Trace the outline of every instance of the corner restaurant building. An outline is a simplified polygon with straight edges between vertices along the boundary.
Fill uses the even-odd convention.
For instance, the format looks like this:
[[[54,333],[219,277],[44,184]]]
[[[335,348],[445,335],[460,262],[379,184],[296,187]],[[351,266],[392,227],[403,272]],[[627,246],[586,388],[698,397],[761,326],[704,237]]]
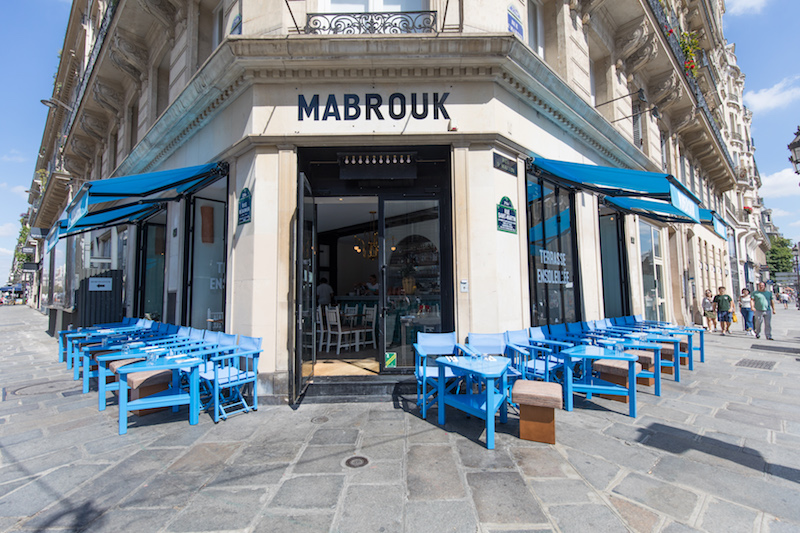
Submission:
[[[74,196],[48,239],[51,266],[70,259],[68,243],[113,229],[119,237],[127,227],[123,245],[126,313],[140,315],[149,308],[161,320],[263,337],[264,352],[259,365],[260,393],[296,399],[314,375],[349,374],[348,367],[359,367],[374,375],[411,371],[416,331],[456,331],[461,340],[470,332],[498,332],[530,326],[633,314],[683,322],[690,316],[690,293],[682,274],[687,255],[687,230],[714,233],[700,224],[698,200],[672,176],[656,172],[657,166],[574,92],[522,43],[508,34],[440,36],[434,38],[415,35],[323,38],[311,36],[251,39],[232,36],[221,44],[114,172],[114,179],[86,182]],[[376,343],[340,351],[323,346],[316,331],[316,287],[324,277],[334,289],[334,303],[355,306],[358,316],[376,306]],[[376,292],[363,288],[372,273],[379,279]]]

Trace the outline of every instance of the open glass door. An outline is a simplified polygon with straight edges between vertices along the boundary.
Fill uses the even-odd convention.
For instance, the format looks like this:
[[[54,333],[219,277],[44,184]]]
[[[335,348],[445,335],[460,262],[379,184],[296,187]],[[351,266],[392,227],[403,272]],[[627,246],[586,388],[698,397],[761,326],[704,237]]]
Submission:
[[[315,289],[316,284],[314,275],[316,258],[316,221],[314,199],[309,182],[303,173],[300,173],[298,187],[296,242],[296,268],[296,343],[294,373],[291,395],[294,404],[303,392],[313,374],[313,370],[316,354],[316,331],[320,326],[316,324]]]

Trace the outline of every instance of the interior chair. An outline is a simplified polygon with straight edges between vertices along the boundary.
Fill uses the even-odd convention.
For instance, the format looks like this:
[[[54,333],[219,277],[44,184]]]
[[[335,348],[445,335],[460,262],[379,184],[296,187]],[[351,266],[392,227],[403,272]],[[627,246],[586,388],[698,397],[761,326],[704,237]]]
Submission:
[[[342,326],[338,308],[327,307],[325,312],[328,325],[328,351],[330,351],[335,337],[336,345],[336,354],[339,355],[342,347],[348,348],[354,347],[358,350],[359,335],[360,329],[352,326]]]
[[[344,326],[355,326],[357,323],[358,308],[358,304],[353,304],[351,305],[345,304],[341,313],[341,321]]]
[[[360,334],[364,336],[360,340],[361,344],[366,347],[367,344],[370,344],[377,349],[376,335],[375,326],[376,328],[377,310],[377,305],[366,307],[365,305],[364,312],[364,320]]]

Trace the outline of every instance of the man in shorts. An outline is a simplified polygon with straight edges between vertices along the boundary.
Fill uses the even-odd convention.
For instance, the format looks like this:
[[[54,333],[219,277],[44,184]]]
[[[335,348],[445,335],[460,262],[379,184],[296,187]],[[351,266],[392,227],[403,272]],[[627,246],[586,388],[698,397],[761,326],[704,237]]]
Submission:
[[[775,311],[773,293],[767,290],[765,282],[759,282],[757,286],[758,290],[752,294],[752,299],[754,311],[754,330],[757,338],[760,338],[762,321],[764,324],[764,332],[768,340],[772,340],[771,319]]]
[[[731,335],[729,330],[732,319],[731,308],[732,310],[732,298],[726,294],[726,288],[722,286],[718,288],[718,294],[714,297],[713,301],[721,331],[721,335]]]

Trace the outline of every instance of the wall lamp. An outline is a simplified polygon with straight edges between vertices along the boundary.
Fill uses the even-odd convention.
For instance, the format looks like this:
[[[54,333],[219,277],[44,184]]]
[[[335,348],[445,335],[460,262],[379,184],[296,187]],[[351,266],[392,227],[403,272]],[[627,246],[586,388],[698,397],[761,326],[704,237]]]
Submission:
[[[73,108],[54,98],[49,99],[44,99],[40,100],[40,102],[50,108],[55,109],[58,105],[64,108],[70,112],[73,112]]]
[[[650,109],[646,109],[634,114],[616,119],[610,122],[612,123],[631,118],[641,115],[649,111],[652,117],[656,119],[660,119],[661,117],[660,113],[657,106],[653,105]]]
[[[638,100],[643,103],[648,103],[647,99],[644,92],[644,88],[640,88],[639,90],[629,94],[615,98],[611,100],[595,105],[595,108],[611,103],[615,101],[635,95],[638,95]]]

